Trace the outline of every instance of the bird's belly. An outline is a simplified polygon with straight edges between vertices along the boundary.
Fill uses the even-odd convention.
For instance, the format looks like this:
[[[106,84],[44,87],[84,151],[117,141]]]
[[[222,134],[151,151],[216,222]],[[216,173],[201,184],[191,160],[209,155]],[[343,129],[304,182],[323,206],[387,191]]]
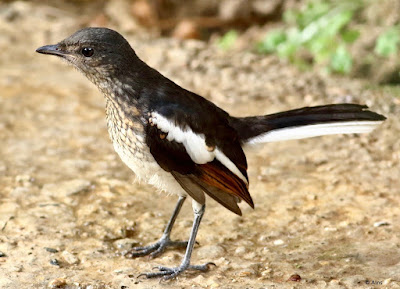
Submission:
[[[186,196],[186,193],[183,189],[171,174],[160,167],[150,152],[150,151],[144,140],[144,136],[139,133],[135,133],[132,129],[126,129],[110,128],[109,126],[109,132],[115,150],[121,159],[135,174],[139,181],[142,181],[154,186],[159,190],[172,194],[176,194],[182,196]]]

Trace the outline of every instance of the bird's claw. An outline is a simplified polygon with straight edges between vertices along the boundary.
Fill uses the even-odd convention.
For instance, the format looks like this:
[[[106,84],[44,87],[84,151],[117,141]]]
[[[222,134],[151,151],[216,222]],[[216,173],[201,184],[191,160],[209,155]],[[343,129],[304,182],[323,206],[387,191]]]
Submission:
[[[141,273],[137,278],[144,276],[148,279],[153,278],[162,277],[162,280],[169,280],[174,278],[183,272],[187,270],[197,270],[203,272],[207,272],[210,268],[211,265],[216,267],[216,264],[212,262],[209,262],[204,264],[198,265],[181,265],[177,267],[169,268],[171,267],[157,266],[152,269],[157,269],[160,271],[156,272]]]
[[[188,242],[186,241],[172,241],[168,238],[161,238],[160,240],[153,244],[146,246],[139,247],[135,247],[123,253],[124,256],[128,258],[135,258],[144,256],[149,255],[150,258],[154,258],[162,254],[168,247],[181,248],[186,248]]]

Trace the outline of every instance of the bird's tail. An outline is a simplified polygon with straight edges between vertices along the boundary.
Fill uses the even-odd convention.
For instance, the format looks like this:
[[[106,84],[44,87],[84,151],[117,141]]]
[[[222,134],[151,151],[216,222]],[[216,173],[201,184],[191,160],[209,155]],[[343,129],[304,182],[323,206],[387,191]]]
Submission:
[[[334,104],[328,105],[302,108],[279,113],[262,116],[235,118],[231,118],[231,125],[238,131],[242,144],[253,144],[305,138],[334,134],[368,133],[386,119],[383,115],[367,110],[367,106],[355,104]]]

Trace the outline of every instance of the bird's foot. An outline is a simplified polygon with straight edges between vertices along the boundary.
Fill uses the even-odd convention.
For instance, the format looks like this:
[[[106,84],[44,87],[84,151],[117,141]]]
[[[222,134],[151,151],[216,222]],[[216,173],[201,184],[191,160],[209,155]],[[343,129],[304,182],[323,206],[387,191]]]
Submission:
[[[139,247],[135,247],[123,253],[124,256],[128,258],[133,258],[140,257],[148,255],[152,258],[154,258],[158,256],[164,252],[166,248],[170,247],[177,248],[186,248],[188,243],[187,241],[172,241],[167,237],[162,237],[160,240],[153,244],[147,246]]]
[[[159,269],[159,272],[155,272],[143,273],[138,276],[139,277],[144,276],[149,279],[149,278],[153,278],[162,277],[163,280],[167,280],[175,278],[177,276],[183,272],[187,270],[197,270],[203,272],[207,272],[210,268],[211,265],[216,266],[214,263],[210,262],[201,265],[197,265],[183,264],[177,267],[170,268],[168,267],[158,266],[153,269]]]

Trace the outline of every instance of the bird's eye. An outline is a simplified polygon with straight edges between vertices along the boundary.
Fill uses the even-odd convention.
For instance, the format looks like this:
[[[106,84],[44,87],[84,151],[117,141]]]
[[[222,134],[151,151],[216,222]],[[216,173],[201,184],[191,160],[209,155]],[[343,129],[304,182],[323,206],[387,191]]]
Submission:
[[[84,47],[81,52],[85,57],[91,57],[94,53],[94,49],[89,47]]]

